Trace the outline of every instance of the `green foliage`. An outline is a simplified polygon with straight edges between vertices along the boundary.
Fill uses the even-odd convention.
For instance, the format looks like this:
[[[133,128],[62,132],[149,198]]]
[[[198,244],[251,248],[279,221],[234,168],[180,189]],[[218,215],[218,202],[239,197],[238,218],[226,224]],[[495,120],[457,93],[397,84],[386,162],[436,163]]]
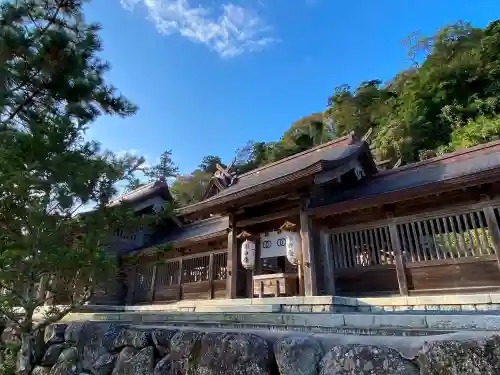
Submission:
[[[500,135],[500,117],[492,117],[481,116],[469,120],[465,126],[458,126],[451,132],[451,147],[454,149],[458,149],[465,148],[498,139]]]
[[[216,170],[216,165],[218,164],[222,166],[222,167],[226,167],[225,166],[222,162],[221,158],[218,156],[209,155],[204,157],[198,168],[207,173],[213,174]]]
[[[396,75],[392,81],[382,87],[379,81],[364,82],[352,93],[348,87],[338,88],[331,98],[326,113],[333,119],[336,132],[340,136],[353,131],[362,133],[371,127],[375,129],[374,142],[376,155],[380,158],[393,158],[402,157],[404,163],[493,139],[497,136],[496,123],[485,119],[495,117],[500,107],[500,21],[494,21],[484,29],[473,28],[470,24],[462,22],[446,26],[431,38],[422,37],[411,42],[409,54],[415,63],[414,67]],[[415,58],[423,54],[421,63]],[[475,120],[484,115],[484,120]]]
[[[182,207],[201,201],[208,187],[212,174],[199,169],[197,169],[190,174],[177,176],[170,189],[171,192],[174,197],[176,205]]]
[[[19,352],[20,346],[11,344],[0,347],[0,375],[13,375],[16,373],[16,369],[17,353]]]
[[[108,203],[117,192],[116,183],[132,175],[144,160],[131,156],[119,157],[102,149],[98,143],[84,140],[84,131],[102,114],[130,116],[136,108],[103,79],[109,65],[97,56],[101,48],[98,25],[86,23],[82,13],[82,1],[52,0],[13,0],[1,2],[0,14],[0,197],[0,315],[20,333],[31,335],[88,301],[95,291],[114,272],[115,260],[107,251],[114,230],[144,225],[146,220],[138,217],[125,205],[111,208]],[[41,285],[55,301],[64,301],[66,307],[52,306],[34,321],[35,312],[46,302],[46,295],[38,292]],[[82,214],[82,208],[89,210]]]
[[[178,168],[175,164],[172,159],[172,150],[168,150],[163,152],[161,156],[158,164],[146,169],[144,173],[149,179],[151,181],[155,181],[171,177],[175,177],[178,172]]]

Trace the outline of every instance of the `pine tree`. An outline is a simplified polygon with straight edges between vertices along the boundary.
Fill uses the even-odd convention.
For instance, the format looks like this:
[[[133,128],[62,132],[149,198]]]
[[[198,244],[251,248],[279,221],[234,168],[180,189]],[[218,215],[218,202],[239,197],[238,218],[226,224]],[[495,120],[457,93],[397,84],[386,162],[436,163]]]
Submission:
[[[16,373],[28,374],[32,366],[33,353],[31,349],[34,339],[45,327],[88,301],[100,283],[114,271],[114,262],[106,251],[111,233],[120,227],[140,225],[127,207],[110,208],[108,202],[116,193],[116,183],[129,176],[143,161],[134,157],[120,158],[101,149],[99,143],[85,140],[85,130],[102,114],[125,116],[133,115],[136,108],[102,78],[110,66],[96,55],[101,49],[98,25],[86,23],[82,10],[83,0],[10,0],[0,4],[0,285],[0,314],[23,340]],[[39,313],[49,297],[55,301],[64,301],[66,308],[52,306]],[[78,212],[83,208],[90,209],[84,215]]]

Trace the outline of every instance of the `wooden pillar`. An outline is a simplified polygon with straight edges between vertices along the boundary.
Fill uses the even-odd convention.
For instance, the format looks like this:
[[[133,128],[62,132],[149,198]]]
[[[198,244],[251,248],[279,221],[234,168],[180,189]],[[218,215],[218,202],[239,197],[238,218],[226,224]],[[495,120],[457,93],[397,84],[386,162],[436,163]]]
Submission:
[[[238,274],[237,269],[238,254],[237,241],[236,224],[235,220],[234,215],[230,215],[229,218],[228,246],[227,265],[227,275],[226,294],[228,299],[235,299],[236,297],[237,278]]]
[[[483,210],[485,216],[489,231],[491,234],[495,251],[495,255],[496,253],[498,267],[500,268],[500,230],[499,226],[494,210],[493,206],[486,206]]]
[[[302,259],[301,264],[303,268],[303,274],[304,294],[307,296],[312,296],[317,294],[315,265],[314,258],[314,252],[310,221],[307,212],[301,207],[300,214],[300,231],[302,243]]]
[[[179,261],[179,282],[178,289],[177,300],[181,300],[182,299],[183,289],[182,291],[183,282],[184,268],[183,270],[184,265],[183,260],[183,258],[182,255]]]
[[[137,268],[136,259],[134,259],[132,264],[130,265],[131,269],[127,274],[128,283],[127,284],[128,288],[127,289],[126,303],[127,305],[131,305],[134,303],[134,299],[136,282]]]
[[[214,254],[212,253],[210,253],[209,260],[209,268],[208,272],[209,286],[208,299],[213,299],[214,293],[213,295],[213,291],[214,269]]]
[[[256,249],[255,256],[255,265],[253,270],[252,271],[252,277],[250,281],[250,290],[251,292],[250,297],[253,298],[254,294],[256,294],[260,296],[260,288],[259,286],[258,290],[254,290],[254,281],[253,277],[257,275],[261,275],[262,273],[262,265],[260,241],[260,237],[256,237],[255,240]]]
[[[408,289],[406,273],[405,267],[402,255],[402,247],[399,235],[397,230],[397,226],[394,220],[392,214],[388,214],[387,217],[392,220],[389,223],[389,229],[391,242],[394,253],[396,269],[399,288],[400,294],[404,296],[408,296]]]
[[[152,274],[152,278],[150,290],[150,294],[149,298],[152,303],[154,300],[154,295],[156,280],[157,272],[157,268],[158,258],[156,258],[156,260],[153,265]]]
[[[326,292],[330,295],[335,295],[335,270],[333,258],[333,251],[331,234],[321,230],[320,235],[321,250],[323,253],[323,263],[325,276],[326,288]]]

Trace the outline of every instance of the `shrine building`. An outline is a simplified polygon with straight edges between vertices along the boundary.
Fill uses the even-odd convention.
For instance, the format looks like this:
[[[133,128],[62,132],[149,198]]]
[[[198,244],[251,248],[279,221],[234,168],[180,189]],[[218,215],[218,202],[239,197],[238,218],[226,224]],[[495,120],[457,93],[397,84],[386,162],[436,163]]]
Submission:
[[[156,227],[131,233],[116,233],[114,244],[120,259],[119,288],[97,297],[95,303],[132,305],[175,302],[182,300],[254,298],[328,295],[361,297],[365,296],[410,295],[498,291],[500,287],[500,140],[416,163],[390,169],[382,169],[376,164],[366,141],[349,135],[240,175],[233,173],[231,169],[217,166],[203,201],[175,210],[175,216]],[[122,196],[113,205],[125,201],[133,204],[138,212],[156,209],[172,199],[166,183],[158,180]]]

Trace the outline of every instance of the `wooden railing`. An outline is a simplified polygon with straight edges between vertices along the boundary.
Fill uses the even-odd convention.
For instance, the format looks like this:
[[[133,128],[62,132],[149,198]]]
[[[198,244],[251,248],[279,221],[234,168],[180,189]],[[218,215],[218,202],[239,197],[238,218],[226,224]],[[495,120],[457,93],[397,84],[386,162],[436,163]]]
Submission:
[[[500,202],[486,202],[418,215],[402,217],[390,217],[379,222],[334,229],[323,233],[323,249],[332,260],[330,265],[324,264],[334,276],[329,278],[334,285],[335,293],[342,295],[370,295],[388,293],[406,293],[446,290],[465,290],[473,288],[500,288],[500,270],[499,266],[500,254]]]
[[[133,304],[142,303],[176,301],[183,299],[208,299],[225,297],[226,291],[227,267],[227,250],[213,252],[164,260],[153,261],[148,263],[135,266],[135,272],[128,272],[128,284],[133,286],[129,293],[127,302]]]

